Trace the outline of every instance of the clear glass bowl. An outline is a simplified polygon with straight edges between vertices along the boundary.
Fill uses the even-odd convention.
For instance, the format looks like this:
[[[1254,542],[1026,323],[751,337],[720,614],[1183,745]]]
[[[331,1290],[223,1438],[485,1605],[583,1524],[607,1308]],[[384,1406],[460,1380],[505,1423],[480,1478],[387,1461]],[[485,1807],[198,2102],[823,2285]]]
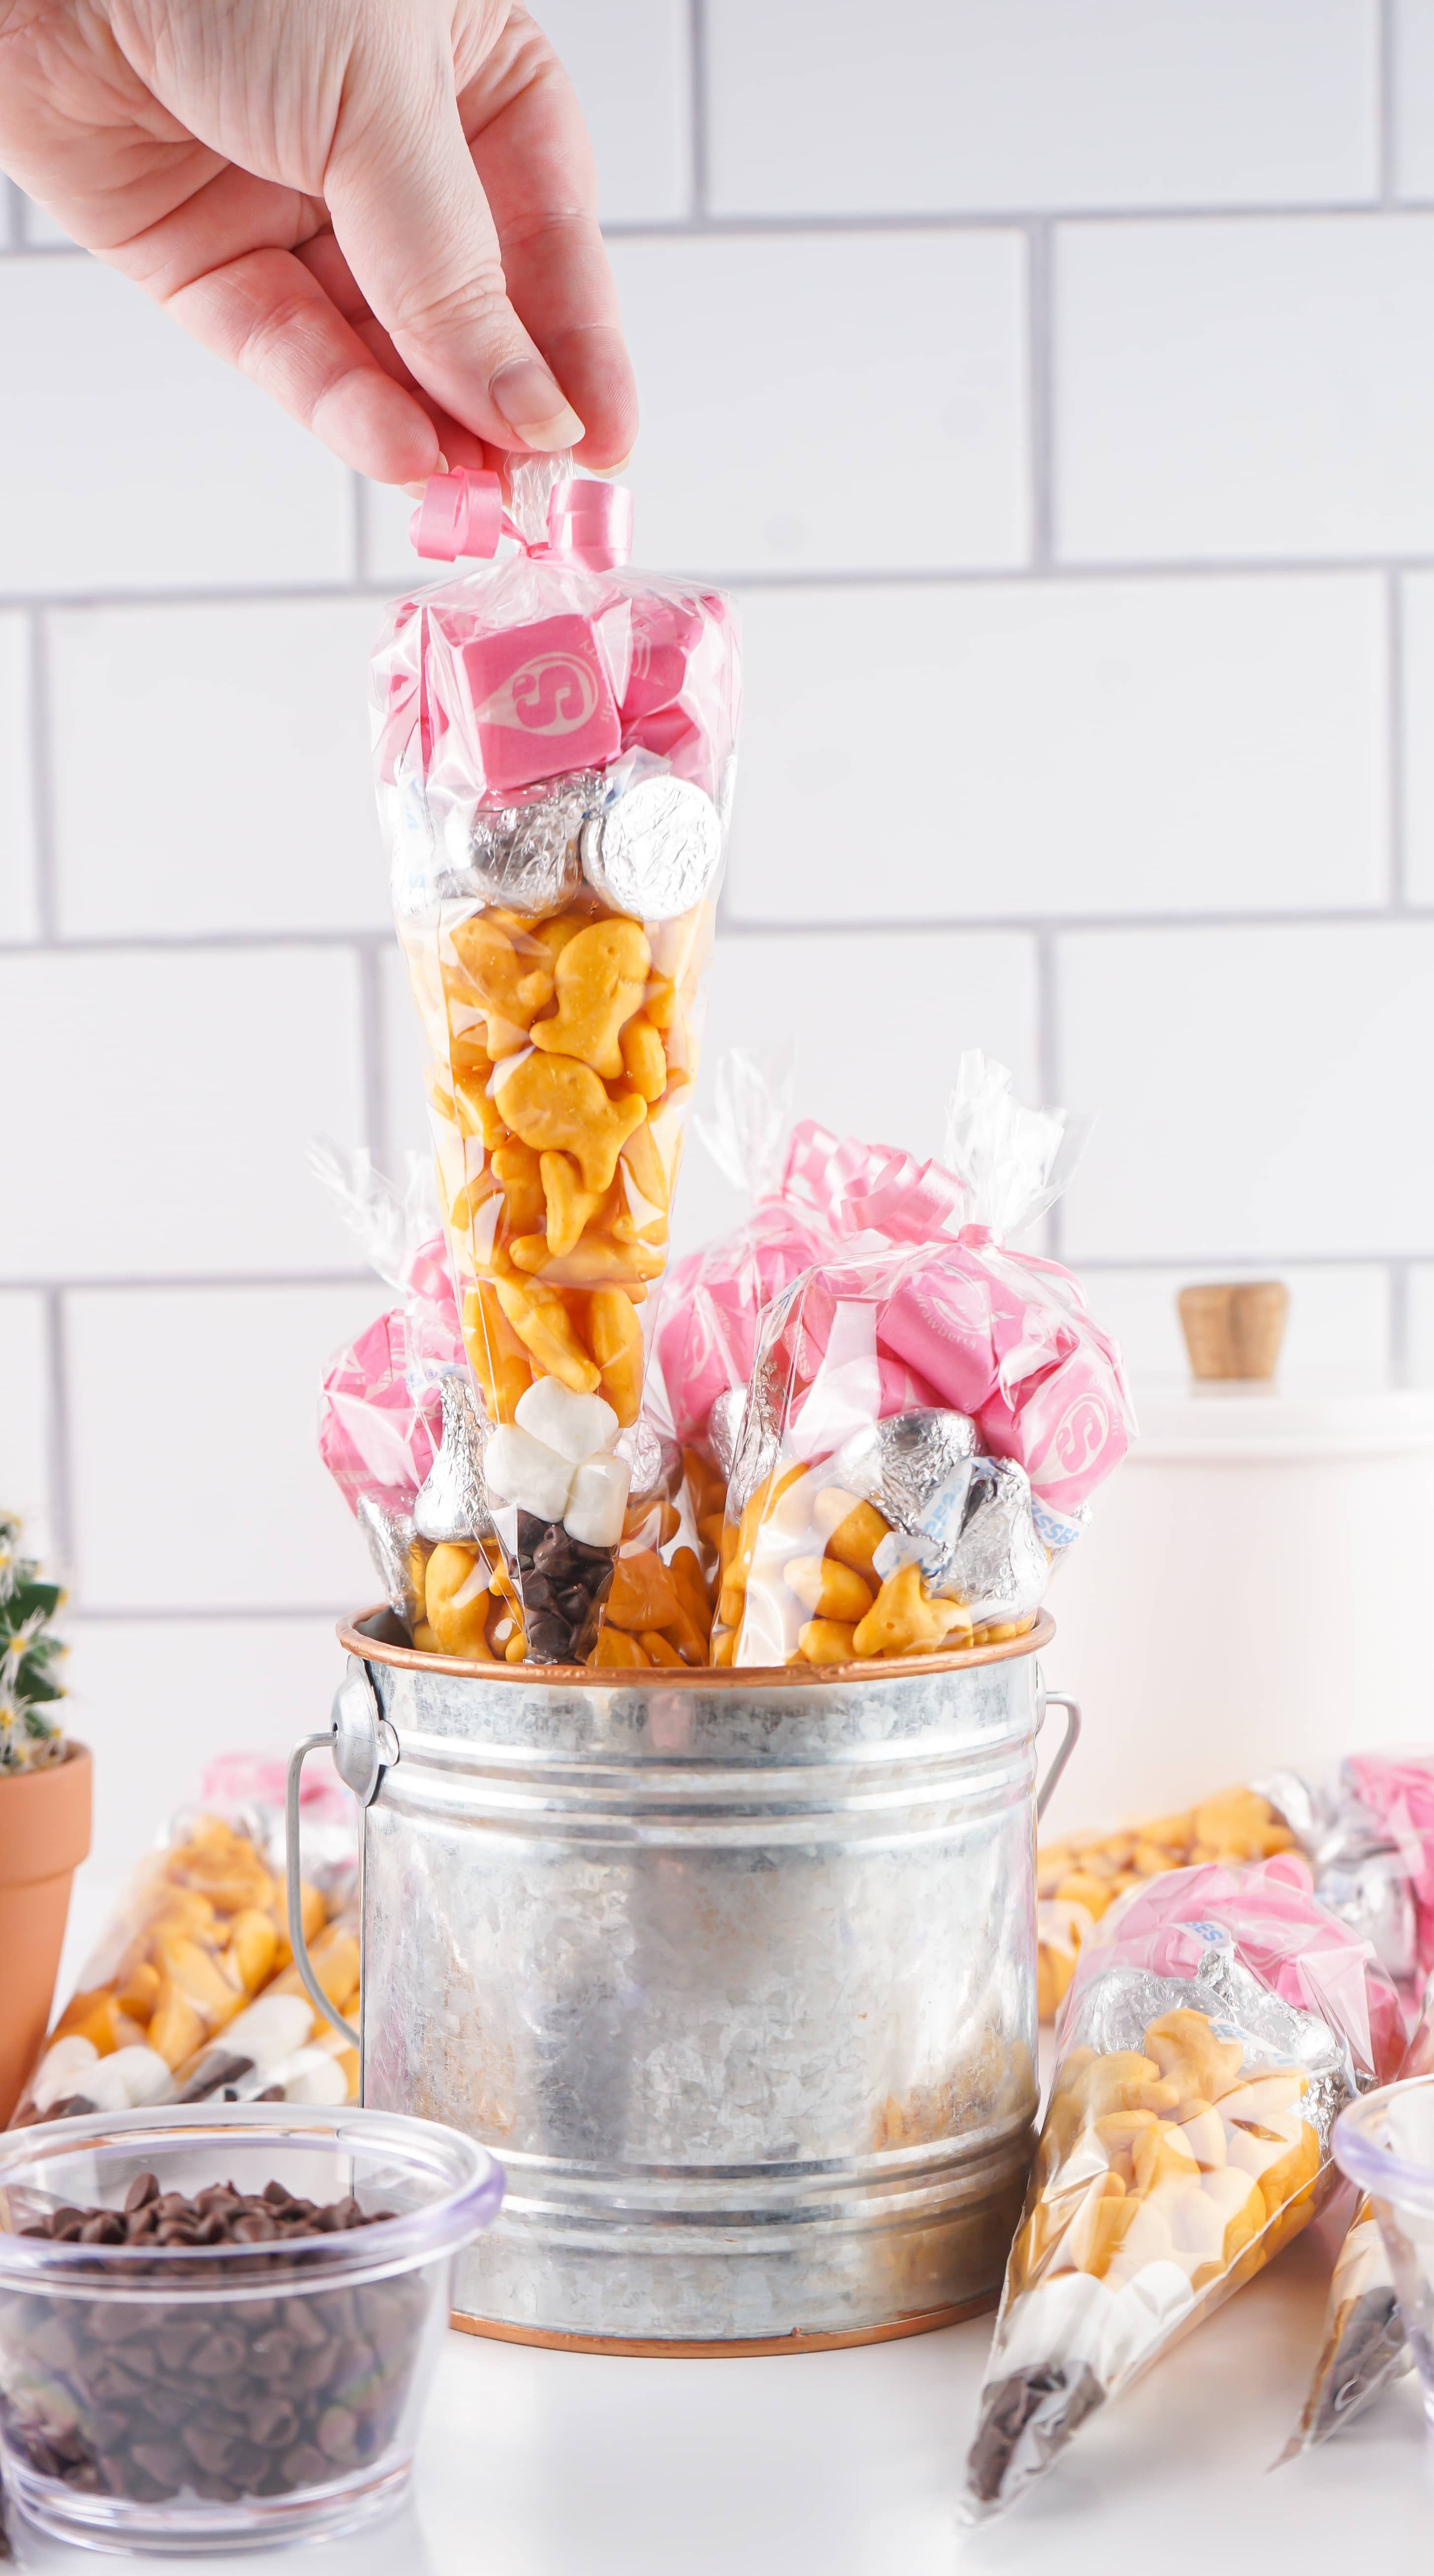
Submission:
[[[48,2532],[72,2542],[171,2553],[248,2548],[343,2530],[400,2500],[409,2478],[419,2416],[449,2314],[453,2258],[495,2214],[503,2193],[502,2169],[475,2143],[448,2127],[360,2108],[205,2103],[38,2125],[0,2140],[0,2439],[4,2482],[18,2505]],[[326,2204],[348,2197],[395,2214],[365,2227],[268,2244],[165,2248],[54,2243],[17,2232],[62,2204],[121,2209],[132,2180],[151,2170],[163,2190],[191,2194],[223,2181],[251,2194],[276,2179],[293,2195]]]
[[[1332,2151],[1341,2168],[1371,2199],[1385,2245],[1409,2347],[1418,2370],[1430,2429],[1434,2432],[1434,2074],[1382,2087],[1344,2110],[1332,2132]]]

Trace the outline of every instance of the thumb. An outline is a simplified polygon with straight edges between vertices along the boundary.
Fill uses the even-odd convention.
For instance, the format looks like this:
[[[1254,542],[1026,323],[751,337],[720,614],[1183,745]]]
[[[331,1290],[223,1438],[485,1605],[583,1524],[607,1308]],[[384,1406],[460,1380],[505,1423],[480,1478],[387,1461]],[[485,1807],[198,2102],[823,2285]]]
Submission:
[[[460,122],[451,53],[414,13],[404,12],[386,28],[393,47],[383,62],[356,52],[325,175],[324,192],[336,238],[365,299],[425,393],[478,438],[504,448],[563,449],[579,442],[585,429],[508,300],[497,231]]]

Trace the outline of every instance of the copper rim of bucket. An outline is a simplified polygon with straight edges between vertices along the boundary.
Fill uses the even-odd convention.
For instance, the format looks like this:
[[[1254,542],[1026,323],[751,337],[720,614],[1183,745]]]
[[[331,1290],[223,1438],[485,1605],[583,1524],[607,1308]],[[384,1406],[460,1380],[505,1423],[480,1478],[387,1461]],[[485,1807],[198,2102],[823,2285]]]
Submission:
[[[833,2331],[795,2329],[782,2336],[704,2340],[658,2338],[642,2339],[578,2334],[534,2328],[479,2318],[456,2310],[450,2312],[450,2327],[481,2338],[539,2348],[614,2357],[673,2359],[760,2358],[850,2348],[935,2332],[993,2311],[1000,2295],[994,2288],[962,2303],[901,2317],[872,2326]]]
[[[683,1666],[643,1667],[526,1664],[504,1665],[489,1660],[456,1658],[394,1645],[359,1633],[360,1622],[385,1614],[389,1605],[381,1604],[359,1614],[356,1623],[338,1622],[337,1637],[346,1651],[362,1660],[407,1669],[534,1685],[613,1689],[658,1673],[657,1687],[712,1690],[793,1688],[966,1669],[1033,1654],[1047,1646],[1056,1626],[1046,1610],[1039,1611],[1032,1627],[1016,1637],[966,1649],[820,1666],[743,1667]]]

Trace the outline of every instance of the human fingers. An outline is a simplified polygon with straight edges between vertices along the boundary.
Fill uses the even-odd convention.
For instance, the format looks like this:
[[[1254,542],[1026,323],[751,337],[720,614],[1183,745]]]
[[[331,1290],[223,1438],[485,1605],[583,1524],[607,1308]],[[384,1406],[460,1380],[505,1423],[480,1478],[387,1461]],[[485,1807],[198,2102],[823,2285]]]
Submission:
[[[557,449],[577,443],[585,427],[508,299],[497,233],[459,118],[451,44],[435,14],[391,0],[362,23],[354,42],[349,81],[325,175],[325,193],[336,240],[368,305],[425,392],[476,436],[501,448]]]
[[[600,469],[621,464],[633,445],[637,427],[636,387],[622,332],[617,293],[596,217],[596,180],[590,144],[574,90],[545,40],[520,9],[513,12],[504,33],[505,60],[492,59],[459,97],[460,112],[497,229],[508,295],[586,426],[577,451],[583,462]]]

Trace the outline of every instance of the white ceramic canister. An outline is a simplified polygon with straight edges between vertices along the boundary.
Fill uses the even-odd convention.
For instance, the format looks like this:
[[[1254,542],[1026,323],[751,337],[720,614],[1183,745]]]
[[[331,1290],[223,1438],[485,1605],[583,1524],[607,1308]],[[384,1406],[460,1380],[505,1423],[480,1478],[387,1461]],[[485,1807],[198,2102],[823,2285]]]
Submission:
[[[1345,1752],[1432,1741],[1425,1606],[1434,1576],[1434,1394],[1391,1391],[1303,1396],[1260,1385],[1214,1385],[1139,1403],[1141,1438],[1097,1501],[1089,1528],[1062,1565],[1052,1601],[1061,1629],[1062,1676],[1090,1712],[1077,1768],[1053,1799],[1047,1833],[1169,1812],[1221,1787],[1286,1765],[1323,1775]]]

